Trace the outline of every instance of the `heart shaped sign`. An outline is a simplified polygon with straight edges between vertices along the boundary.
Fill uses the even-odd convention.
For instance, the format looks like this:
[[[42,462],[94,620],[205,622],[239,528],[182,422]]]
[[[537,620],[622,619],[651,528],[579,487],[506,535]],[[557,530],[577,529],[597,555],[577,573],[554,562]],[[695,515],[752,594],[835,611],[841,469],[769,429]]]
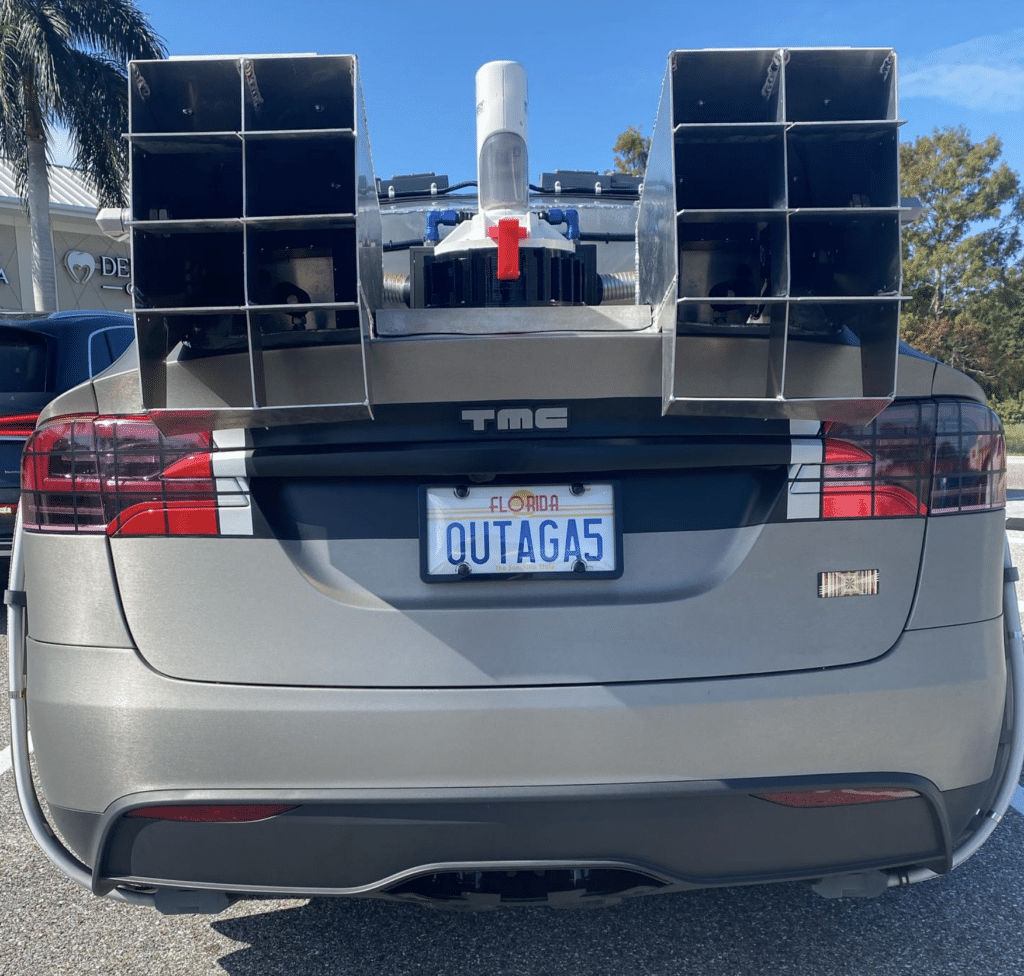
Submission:
[[[67,253],[65,259],[65,264],[69,274],[78,284],[84,284],[88,282],[95,272],[96,264],[93,256],[85,252],[74,250]]]

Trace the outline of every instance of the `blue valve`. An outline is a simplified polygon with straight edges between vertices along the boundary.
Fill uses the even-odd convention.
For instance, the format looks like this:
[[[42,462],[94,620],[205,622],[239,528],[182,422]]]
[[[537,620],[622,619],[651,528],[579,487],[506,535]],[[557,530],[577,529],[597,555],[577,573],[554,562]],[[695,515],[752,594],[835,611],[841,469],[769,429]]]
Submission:
[[[578,210],[573,209],[564,210],[564,215],[567,226],[567,231],[566,236],[571,241],[576,241],[580,239],[580,231]]]
[[[548,223],[556,226],[563,223],[567,224],[567,230],[565,236],[571,241],[576,241],[580,239],[579,215],[577,210],[573,209],[568,209],[564,210],[557,208],[553,208],[546,211],[546,219]]]
[[[431,211],[426,214],[426,227],[423,241],[436,243],[440,241],[439,225],[454,226],[459,222],[459,213],[453,209],[442,211]]]

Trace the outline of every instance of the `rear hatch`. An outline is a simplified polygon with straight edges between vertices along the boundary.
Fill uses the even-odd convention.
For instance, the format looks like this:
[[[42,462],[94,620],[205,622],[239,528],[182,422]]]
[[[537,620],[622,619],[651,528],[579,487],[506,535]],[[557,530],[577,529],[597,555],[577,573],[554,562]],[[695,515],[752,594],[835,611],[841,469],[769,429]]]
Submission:
[[[221,507],[220,535],[207,537],[111,537],[110,545],[127,623],[142,655],[158,671],[182,679],[279,685],[386,687],[516,686],[654,681],[812,669],[851,664],[884,654],[898,639],[911,610],[926,521],[923,517],[822,519],[820,483],[823,440],[815,422],[662,417],[657,400],[569,403],[567,428],[497,429],[499,410],[561,410],[557,407],[472,405],[496,417],[476,423],[453,404],[382,408],[373,422],[215,434],[225,448],[212,466],[221,492],[250,493],[251,505]],[[875,581],[862,599],[822,599],[822,573],[855,573]],[[461,520],[463,528],[438,533],[430,550],[428,506],[462,495],[458,505],[477,504],[476,516],[440,513],[443,526]],[[499,550],[499,522],[508,522],[503,569],[484,545]],[[576,538],[552,512],[553,499],[562,515],[577,513]],[[523,521],[531,522],[526,545],[520,532]]]

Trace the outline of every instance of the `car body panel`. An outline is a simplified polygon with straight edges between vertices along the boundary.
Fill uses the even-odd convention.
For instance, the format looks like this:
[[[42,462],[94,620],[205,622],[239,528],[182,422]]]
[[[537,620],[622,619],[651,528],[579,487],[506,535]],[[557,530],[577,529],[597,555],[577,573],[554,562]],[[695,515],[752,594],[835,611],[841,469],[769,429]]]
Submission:
[[[55,534],[41,535],[32,538],[23,548],[27,576],[34,581],[32,607],[28,611],[28,632],[41,642],[129,648],[135,646],[125,624],[110,560],[109,548],[105,537],[78,538]],[[62,567],[60,572],[51,571],[54,566]]]
[[[132,649],[45,644],[29,639],[30,718],[43,790],[50,801],[65,808],[100,813],[121,796],[152,790],[304,790],[320,786],[373,790],[502,786],[547,786],[812,776],[830,769],[853,773],[896,772],[922,776],[944,791],[979,783],[990,777],[1005,699],[1005,676],[1000,619],[906,633],[891,653],[867,666],[712,680],[530,688],[403,689],[316,689],[185,682],[153,672]]]
[[[480,399],[489,400],[501,395],[495,389],[496,372],[511,348],[524,349],[524,343],[511,344],[508,337],[475,337],[472,343],[416,339],[387,341],[368,365],[377,405],[396,403],[452,402],[452,388],[438,389],[429,376],[453,373],[474,386],[458,387],[459,398],[472,399],[471,393],[478,393]],[[93,381],[69,392],[69,399],[44,410],[42,419],[62,413],[97,411],[104,413],[143,413],[136,346],[131,346],[117,363]],[[900,397],[962,396],[985,403],[984,393],[974,380],[905,346],[898,360],[897,392]],[[575,398],[603,398],[614,396],[621,383],[623,398],[660,393],[649,372],[629,374],[626,363],[614,361],[597,382],[578,383],[574,390]],[[169,371],[186,369],[201,374],[206,383],[229,382],[222,377],[238,374],[234,382],[243,382],[248,365],[243,356],[227,354],[217,357],[214,366],[201,360],[185,364],[174,361],[167,363]],[[552,397],[557,400],[569,395],[564,384],[575,375],[559,366],[556,385],[538,382],[536,372],[524,369],[508,390],[513,399]],[[327,368],[344,373],[349,360],[359,353],[350,346],[325,347],[318,351]],[[549,369],[552,359],[563,364],[566,344],[579,336],[531,336],[531,342],[556,342],[545,347],[544,370]],[[795,342],[791,351],[806,369],[820,370],[823,365],[821,344]],[[656,354],[652,344],[630,346],[645,352],[635,365],[641,371],[660,361],[660,345]],[[856,351],[838,344],[826,348],[826,356],[835,364],[854,359]],[[478,386],[479,363],[472,357],[486,354],[493,367]],[[612,352],[618,347],[611,345],[616,336],[596,336]],[[414,362],[423,368],[400,373],[399,366]],[[224,400],[213,398],[213,406],[223,406]],[[676,355],[684,357],[687,349],[681,347]],[[756,344],[761,340],[742,340]]]
[[[901,635],[911,608],[924,529],[923,519],[877,524],[792,523],[688,533],[660,532],[625,534],[623,560],[629,572],[622,580],[485,581],[431,585],[420,580],[417,539],[203,540],[111,539],[113,562],[127,623],[142,656],[160,673],[191,680],[283,685],[432,687],[661,680],[838,666],[885,654]],[[875,597],[826,601],[818,596],[818,572],[853,568],[878,569],[883,583]],[[189,638],[196,617],[205,621],[202,642]],[[193,566],[203,566],[203,586],[195,586]],[[754,634],[771,639],[771,654]]]
[[[991,619],[1001,612],[1000,588],[1004,573],[1001,558],[1005,536],[1005,510],[966,516],[939,517],[928,520],[920,574],[912,615],[907,625],[908,629],[948,626],[969,620]]]

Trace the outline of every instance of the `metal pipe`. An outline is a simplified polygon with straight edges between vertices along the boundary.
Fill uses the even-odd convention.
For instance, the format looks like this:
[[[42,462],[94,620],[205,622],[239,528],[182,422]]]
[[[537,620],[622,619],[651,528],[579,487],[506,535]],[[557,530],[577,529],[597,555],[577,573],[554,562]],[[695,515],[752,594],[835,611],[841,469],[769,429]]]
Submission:
[[[384,273],[383,278],[383,292],[385,301],[391,303],[409,305],[411,292],[410,279],[408,275],[397,273]]]
[[[1004,577],[1003,602],[1004,637],[1007,649],[1008,679],[1010,683],[1013,721],[1010,750],[1000,786],[992,803],[992,807],[973,834],[962,844],[953,851],[951,869],[960,866],[980,848],[990,836],[1007,811],[1016,791],[1024,758],[1024,643],[1022,639],[1020,615],[1013,573],[1006,573]],[[889,876],[889,887],[902,886],[936,878],[937,874],[929,869],[919,868],[913,870],[892,872]],[[1007,538],[1004,544],[1004,569],[1012,570],[1014,566]]]
[[[600,275],[601,295],[601,302],[606,303],[614,301],[634,300],[636,288],[636,272],[613,272]]]
[[[24,819],[38,846],[53,864],[66,876],[88,890],[92,891],[92,875],[90,870],[65,847],[47,821],[36,793],[32,777],[28,738],[26,628],[26,608],[24,598],[24,566],[22,552],[22,515],[19,507],[15,525],[9,587],[5,600],[8,606],[9,683],[12,765],[17,796]],[[155,907],[155,895],[115,888],[106,897],[131,904]]]

